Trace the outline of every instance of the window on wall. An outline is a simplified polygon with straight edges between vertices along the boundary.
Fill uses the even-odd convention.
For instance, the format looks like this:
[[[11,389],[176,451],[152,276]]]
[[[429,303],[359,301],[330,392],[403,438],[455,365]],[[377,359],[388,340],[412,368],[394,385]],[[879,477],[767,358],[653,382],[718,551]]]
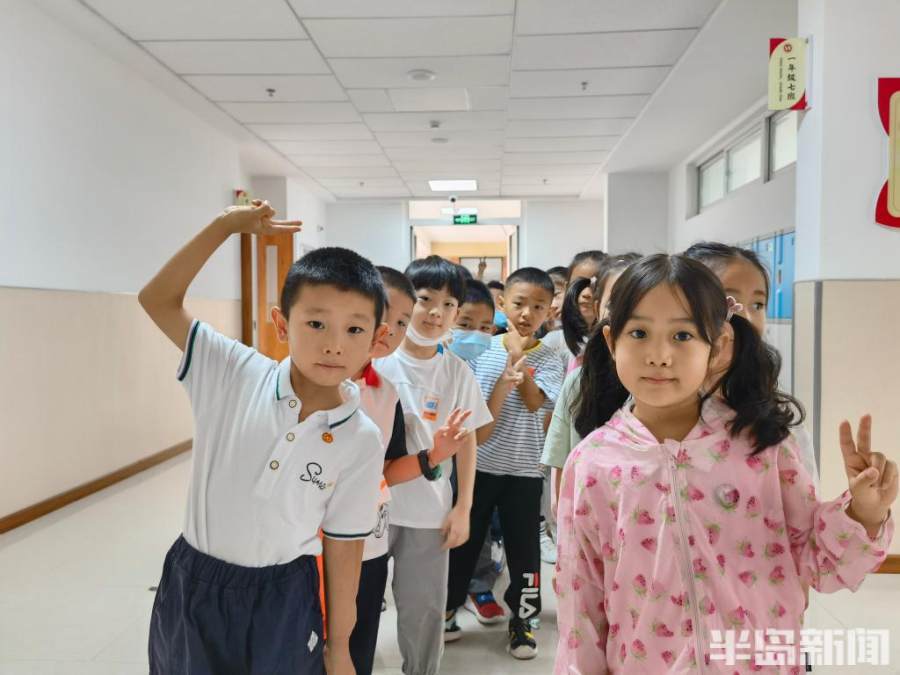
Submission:
[[[798,115],[797,111],[786,111],[772,117],[770,123],[769,171],[772,175],[779,170],[797,161],[797,147]]]
[[[740,141],[727,151],[727,187],[728,193],[760,178],[762,174],[762,133],[759,131]]]
[[[702,165],[699,170],[699,204],[701,210],[707,206],[721,199],[726,194],[726,159],[724,154],[723,153]]]

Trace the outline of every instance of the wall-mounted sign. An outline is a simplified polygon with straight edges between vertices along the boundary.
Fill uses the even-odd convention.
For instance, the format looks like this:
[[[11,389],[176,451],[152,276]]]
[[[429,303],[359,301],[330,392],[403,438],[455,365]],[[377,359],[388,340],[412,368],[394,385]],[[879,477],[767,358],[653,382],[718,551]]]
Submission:
[[[768,109],[773,110],[805,110],[808,106],[806,93],[807,83],[807,56],[808,44],[806,38],[770,38],[768,80]]]
[[[879,78],[878,83],[878,110],[882,124],[888,136],[888,171],[887,180],[882,188],[877,200],[875,218],[876,222],[889,227],[900,228],[900,78]]]
[[[464,214],[460,213],[453,216],[453,224],[460,225],[466,225],[477,224],[477,215],[473,214]]]

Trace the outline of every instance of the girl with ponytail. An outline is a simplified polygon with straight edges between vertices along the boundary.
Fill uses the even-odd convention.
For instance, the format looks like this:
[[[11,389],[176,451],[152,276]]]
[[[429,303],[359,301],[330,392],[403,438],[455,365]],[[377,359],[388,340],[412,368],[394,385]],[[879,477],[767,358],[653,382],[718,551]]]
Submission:
[[[591,407],[600,428],[590,432],[569,456],[563,473],[558,512],[559,556],[554,584],[559,599],[556,673],[734,672],[721,638],[729,631],[795,631],[787,643],[797,644],[804,605],[803,582],[823,592],[857,588],[865,576],[883,562],[894,528],[888,512],[897,495],[897,465],[869,447],[870,421],[864,418],[856,445],[848,423],[841,426],[840,442],[850,489],[832,501],[820,502],[811,478],[801,462],[790,429],[802,416],[798,402],[777,390],[778,357],[727,297],[717,277],[703,264],[683,256],[654,255],[629,266],[614,286],[600,336],[588,353],[600,395]],[[733,358],[713,383],[708,376],[723,370],[720,360],[730,332],[734,334]],[[799,655],[791,650],[779,672],[798,672]],[[746,666],[756,670],[755,655]]]

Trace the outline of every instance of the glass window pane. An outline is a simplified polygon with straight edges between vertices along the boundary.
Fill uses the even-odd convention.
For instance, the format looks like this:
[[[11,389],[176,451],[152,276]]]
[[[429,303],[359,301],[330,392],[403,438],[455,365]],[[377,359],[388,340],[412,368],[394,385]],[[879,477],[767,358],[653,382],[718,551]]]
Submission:
[[[761,177],[761,164],[762,134],[756,134],[728,151],[728,192],[734,190]]]
[[[771,172],[777,171],[795,162],[797,157],[797,125],[798,119],[796,110],[773,119],[771,125],[771,148],[770,152]]]
[[[724,156],[702,166],[699,171],[700,189],[700,207],[701,209],[718,200],[724,196],[725,176],[725,161]]]

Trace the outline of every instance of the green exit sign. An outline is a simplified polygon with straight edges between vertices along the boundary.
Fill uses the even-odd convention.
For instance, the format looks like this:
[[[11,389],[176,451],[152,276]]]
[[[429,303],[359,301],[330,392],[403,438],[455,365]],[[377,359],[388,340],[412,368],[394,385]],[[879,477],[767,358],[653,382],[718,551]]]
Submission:
[[[453,216],[453,224],[462,225],[469,225],[477,223],[477,214],[457,214]]]

